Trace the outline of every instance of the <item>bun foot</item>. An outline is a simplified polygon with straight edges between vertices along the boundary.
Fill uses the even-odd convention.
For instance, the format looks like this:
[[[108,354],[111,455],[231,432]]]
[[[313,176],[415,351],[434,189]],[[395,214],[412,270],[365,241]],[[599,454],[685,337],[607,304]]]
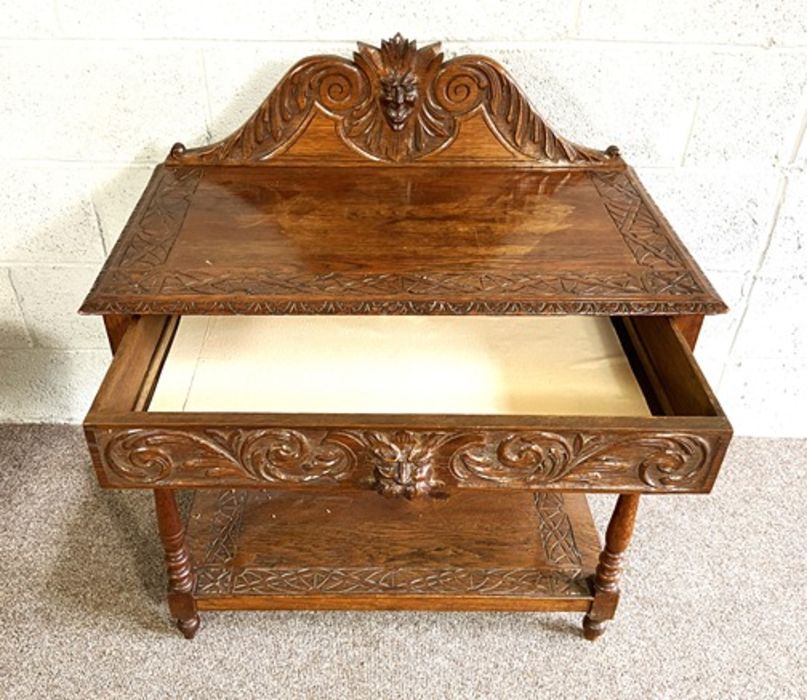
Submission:
[[[193,639],[200,626],[200,616],[197,614],[192,617],[187,619],[178,619],[176,623],[178,628],[186,639],[190,640]]]
[[[598,621],[593,619],[588,615],[586,615],[583,620],[583,634],[586,639],[590,641],[593,641],[600,637],[605,631],[607,623],[604,621]]]

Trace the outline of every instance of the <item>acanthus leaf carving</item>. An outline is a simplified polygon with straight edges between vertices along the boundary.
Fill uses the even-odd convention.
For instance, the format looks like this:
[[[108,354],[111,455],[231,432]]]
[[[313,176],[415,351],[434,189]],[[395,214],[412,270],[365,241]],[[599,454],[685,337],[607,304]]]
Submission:
[[[178,430],[156,429],[129,429],[113,434],[103,448],[105,461],[113,472],[126,480],[154,484],[183,475],[190,478],[212,479],[234,477],[269,483],[289,483],[332,482],[346,479],[355,465],[355,457],[347,447],[329,439],[327,431],[317,431],[312,435],[289,429],[226,429]]]
[[[640,446],[651,450],[639,463],[638,473],[641,480],[649,486],[669,489],[684,488],[701,478],[701,466],[710,458],[710,446],[704,439],[693,435],[661,434],[638,440]]]
[[[451,472],[459,483],[486,483],[501,486],[530,486],[550,484],[562,481],[574,482],[588,487],[606,485],[615,479],[615,485],[628,483],[627,475],[632,475],[645,486],[667,491],[695,490],[704,483],[711,463],[712,447],[708,441],[695,434],[661,433],[645,436],[574,433],[569,435],[539,431],[512,433],[498,440],[489,434],[478,434],[471,445],[456,451],[449,462]]]
[[[516,431],[308,429],[250,428],[191,429],[130,428],[96,431],[101,468],[107,470],[115,483],[148,485],[225,483],[235,485],[276,484],[331,484],[339,482],[369,485],[385,495],[412,498],[423,495],[442,496],[442,488],[489,487],[554,489],[570,483],[594,491],[628,490],[697,492],[705,488],[720,444],[695,434],[671,432],[621,433],[590,431]]]
[[[178,164],[257,164],[272,159],[290,145],[318,109],[336,119],[340,137],[353,150],[373,160],[409,163],[448,147],[457,136],[462,118],[481,110],[496,137],[518,156],[544,163],[583,164],[608,164],[618,158],[618,150],[599,151],[578,146],[558,136],[533,110],[523,93],[503,68],[489,58],[465,55],[443,63],[439,42],[422,48],[398,34],[378,47],[360,43],[352,61],[334,56],[312,56],[295,65],[242,127],[220,142],[188,150],[181,144],[174,145],[167,162]]]

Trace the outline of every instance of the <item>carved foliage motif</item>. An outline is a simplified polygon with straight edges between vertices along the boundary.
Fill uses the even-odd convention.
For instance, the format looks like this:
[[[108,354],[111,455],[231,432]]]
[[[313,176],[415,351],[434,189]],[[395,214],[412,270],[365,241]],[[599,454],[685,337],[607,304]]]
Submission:
[[[350,148],[371,159],[394,162],[413,161],[445,148],[456,138],[461,118],[481,109],[498,138],[514,152],[528,158],[547,163],[586,164],[606,163],[617,156],[615,150],[602,152],[577,146],[557,136],[531,107],[523,94],[503,68],[484,56],[463,56],[444,63],[439,43],[418,49],[415,41],[406,40],[398,34],[378,48],[360,42],[352,61],[332,56],[316,56],[305,59],[291,69],[248,121],[230,137],[209,146],[188,150],[179,143],[172,150],[169,162],[180,163],[243,164],[267,161],[282,151],[308,123],[317,107],[337,119],[339,136]]]
[[[596,433],[589,434],[579,433],[569,435],[537,431],[512,434],[503,439],[492,438],[486,434],[477,436],[475,444],[455,453],[450,460],[450,470],[460,484],[477,482],[506,486],[544,485],[560,481],[572,482],[589,487],[625,484],[627,475],[631,475],[646,486],[672,491],[696,489],[705,479],[712,452],[710,444],[697,435],[667,434],[618,436]]]
[[[697,435],[677,433],[605,433],[531,431],[497,432],[374,430],[252,429],[189,430],[137,429],[97,432],[102,467],[109,469],[116,482],[132,484],[203,484],[224,479],[234,484],[332,484],[336,482],[369,483],[384,494],[410,498],[427,494],[450,475],[457,487],[554,488],[574,483],[590,490],[701,491],[708,479],[714,449],[711,442]]]
[[[243,520],[245,507],[263,497],[261,493],[230,490],[221,493],[213,523],[216,532],[202,562],[195,568],[196,578],[195,595],[200,597],[222,595],[270,595],[420,593],[480,595],[531,595],[535,596],[560,595],[590,595],[588,584],[581,577],[582,557],[577,547],[561,493],[536,493],[535,498],[537,527],[545,558],[554,569],[471,569],[447,568],[443,570],[376,567],[331,568],[326,567],[284,568],[256,567],[234,567],[230,561],[236,557],[237,536]]]
[[[337,482],[348,477],[354,465],[355,458],[343,445],[330,441],[324,431],[302,432],[287,429],[227,430],[208,429],[196,431],[185,431],[165,429],[133,429],[115,433],[103,447],[104,459],[114,473],[124,480],[145,483],[159,483],[181,474],[202,480],[235,477],[270,483]]]

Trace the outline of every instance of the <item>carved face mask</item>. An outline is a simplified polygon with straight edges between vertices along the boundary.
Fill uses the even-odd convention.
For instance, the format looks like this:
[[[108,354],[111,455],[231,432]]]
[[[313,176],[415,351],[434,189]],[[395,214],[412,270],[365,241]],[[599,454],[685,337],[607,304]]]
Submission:
[[[396,72],[381,78],[381,88],[380,100],[385,116],[393,131],[399,131],[403,129],[406,122],[413,112],[417,99],[417,79],[410,73],[401,74]]]

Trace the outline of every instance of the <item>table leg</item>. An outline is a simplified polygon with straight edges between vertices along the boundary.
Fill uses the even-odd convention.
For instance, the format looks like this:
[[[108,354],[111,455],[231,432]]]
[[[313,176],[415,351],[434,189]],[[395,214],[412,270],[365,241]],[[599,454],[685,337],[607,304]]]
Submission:
[[[154,489],[155,504],[159,533],[163,545],[169,582],[167,599],[171,614],[176,618],[178,628],[187,639],[192,639],[199,627],[200,621],[193,595],[193,572],[189,555],[185,542],[185,533],[173,490],[167,489]]]
[[[619,599],[619,578],[622,571],[623,555],[628,546],[633,533],[639,498],[639,494],[621,494],[618,499],[607,529],[605,546],[600,556],[594,579],[594,599],[588,614],[584,617],[583,626],[585,638],[593,641],[603,634],[608,620],[613,619]]]

